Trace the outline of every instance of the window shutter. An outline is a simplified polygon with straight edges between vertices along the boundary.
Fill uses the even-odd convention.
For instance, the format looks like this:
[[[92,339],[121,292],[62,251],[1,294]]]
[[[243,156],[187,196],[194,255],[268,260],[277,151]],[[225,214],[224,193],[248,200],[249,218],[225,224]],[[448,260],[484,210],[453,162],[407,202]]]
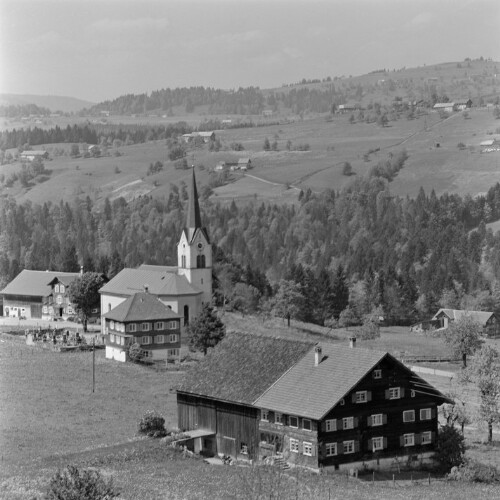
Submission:
[[[401,387],[400,390],[400,394],[402,399],[405,395],[405,388]]]
[[[383,420],[382,419],[383,423],[383,424],[387,424],[387,414],[383,414],[383,418],[382,416]]]
[[[404,445],[404,437],[402,434],[400,437],[400,446],[403,447]]]
[[[316,456],[317,455],[316,448],[317,448],[315,444],[313,444],[311,448],[311,454],[312,456]]]
[[[359,421],[358,417],[354,417],[353,420],[353,426],[354,428],[358,427],[358,419]]]
[[[432,408],[431,411],[431,418],[436,418],[436,408]]]
[[[354,450],[355,452],[359,452],[360,450],[360,442],[358,441],[354,441]]]
[[[343,446],[343,442],[338,442],[337,445],[337,453],[338,455],[342,455],[344,451]]]
[[[385,399],[389,399],[390,395],[389,397],[389,389],[386,389],[385,392]]]
[[[367,400],[369,403],[372,399],[372,393],[371,391],[367,391]]]
[[[367,426],[370,427],[372,426],[372,416],[368,416],[367,419]]]
[[[355,391],[352,395],[352,403],[356,403],[356,394]]]
[[[367,449],[368,451],[372,451],[372,439],[368,439],[367,444]]]
[[[322,432],[326,432],[326,423],[323,419],[323,421],[321,421],[321,423],[320,427]]]
[[[302,454],[303,452],[303,445],[302,441],[298,441],[298,450],[299,454]]]
[[[388,440],[387,437],[383,437],[383,449],[387,449],[388,444]]]
[[[337,422],[336,426],[336,430],[343,430],[343,423],[342,419],[338,419]]]
[[[431,442],[435,442],[436,436],[436,434],[433,430],[433,432],[431,432]]]
[[[421,434],[417,434],[419,433],[415,434],[414,438],[415,442],[415,445],[420,445],[422,440],[421,438]]]

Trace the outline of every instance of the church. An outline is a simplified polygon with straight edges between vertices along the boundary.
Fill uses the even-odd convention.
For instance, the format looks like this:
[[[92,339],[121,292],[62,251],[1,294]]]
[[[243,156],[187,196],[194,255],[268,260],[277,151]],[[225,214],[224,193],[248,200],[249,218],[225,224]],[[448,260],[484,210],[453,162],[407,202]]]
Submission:
[[[177,254],[177,266],[161,266],[144,264],[135,269],[126,268],[121,271],[100,289],[101,315],[102,332],[108,335],[106,317],[112,311],[128,299],[136,294],[146,292],[154,296],[180,318],[180,327],[181,335],[185,328],[199,313],[204,303],[210,303],[212,298],[212,250],[207,231],[202,225],[195,175],[193,170],[190,188],[186,221],[185,226],[180,236]],[[163,359],[168,349],[166,345],[164,349],[151,350],[151,357]],[[114,358],[116,353],[107,348],[106,358]]]

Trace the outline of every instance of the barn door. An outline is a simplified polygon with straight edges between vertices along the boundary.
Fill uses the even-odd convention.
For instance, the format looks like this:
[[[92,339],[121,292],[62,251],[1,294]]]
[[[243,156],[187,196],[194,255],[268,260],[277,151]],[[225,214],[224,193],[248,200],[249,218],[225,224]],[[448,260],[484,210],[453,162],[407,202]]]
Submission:
[[[236,457],[236,442],[235,438],[228,437],[226,436],[221,436],[219,442],[220,440],[220,445],[218,451],[220,453],[234,457]]]

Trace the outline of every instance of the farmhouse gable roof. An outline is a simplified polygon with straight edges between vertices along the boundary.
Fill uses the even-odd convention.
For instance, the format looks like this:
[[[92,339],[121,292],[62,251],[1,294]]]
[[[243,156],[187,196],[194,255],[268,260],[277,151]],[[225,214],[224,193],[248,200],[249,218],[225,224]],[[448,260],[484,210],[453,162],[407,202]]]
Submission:
[[[492,312],[476,311],[459,310],[442,308],[437,312],[432,319],[434,320],[445,315],[451,320],[457,321],[466,316],[471,317],[475,321],[479,323],[484,326],[495,313]]]
[[[72,273],[45,271],[22,270],[0,293],[12,295],[39,296],[49,296],[52,292],[51,283],[56,279],[67,285],[79,276],[78,272]]]
[[[103,316],[108,319],[121,322],[144,321],[149,321],[179,319],[180,317],[158,300],[157,296],[142,292],[143,293],[137,293],[128,298]]]
[[[228,333],[223,341],[218,344],[198,365],[191,370],[178,388],[178,392],[185,392],[220,400],[235,402],[251,405],[261,394],[273,384],[303,356],[312,347],[312,343],[294,341],[278,338],[261,336],[242,333]]]

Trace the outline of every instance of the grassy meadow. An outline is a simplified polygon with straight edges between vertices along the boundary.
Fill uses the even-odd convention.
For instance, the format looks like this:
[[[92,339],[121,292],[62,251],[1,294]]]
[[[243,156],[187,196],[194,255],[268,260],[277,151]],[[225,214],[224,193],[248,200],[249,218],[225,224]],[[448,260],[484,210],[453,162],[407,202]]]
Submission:
[[[377,474],[373,485],[370,479],[349,480],[342,474],[317,475],[296,469],[286,473],[257,468],[213,466],[165,447],[160,441],[136,437],[137,422],[147,409],[155,409],[163,414],[169,428],[176,425],[176,398],[172,389],[182,377],[183,371],[160,372],[139,365],[119,363],[105,360],[103,351],[96,351],[96,391],[92,393],[92,354],[88,352],[63,354],[26,346],[22,336],[0,334],[0,498],[19,500],[41,494],[49,479],[56,470],[70,464],[82,467],[96,467],[106,476],[112,476],[125,499],[195,499],[268,498],[280,491],[280,498],[329,499],[448,498],[466,499],[474,495],[484,498],[496,498],[500,493],[500,489],[490,486],[449,483],[434,475],[429,487],[426,473],[415,477],[412,485],[407,473],[396,474],[396,484],[392,485],[392,475]],[[313,325],[293,323],[290,329],[280,320],[267,321],[226,313],[224,319],[228,329],[317,341],[345,342],[352,333],[349,329],[332,331]],[[386,328],[377,341],[359,342],[360,346],[419,354],[445,352],[442,342],[438,339],[412,334],[405,328]],[[475,456],[498,465],[498,448],[484,446],[478,442],[480,436],[474,432],[470,450]],[[435,376],[442,391],[448,389],[450,380]]]
[[[391,154],[405,148],[410,157],[389,188],[401,196],[416,196],[421,186],[429,193],[433,188],[438,195],[447,192],[476,195],[485,192],[500,179],[500,152],[481,153],[480,142],[496,136],[500,123],[494,119],[492,113],[484,109],[471,109],[467,119],[459,112],[443,120],[433,110],[413,120],[402,118],[383,127],[362,122],[350,124],[348,115],[335,115],[333,120],[326,120],[324,116],[307,116],[301,120],[295,118],[276,125],[216,131],[224,147],[218,152],[208,152],[208,145],[188,150],[187,163],[197,165],[197,176],[200,187],[208,183],[209,172],[221,160],[229,161],[250,156],[254,168],[246,173],[232,172],[228,184],[214,190],[213,200],[266,200],[279,203],[296,200],[300,189],[322,190],[326,188],[339,189],[351,182],[355,176],[342,175],[343,162],[350,162],[356,175],[363,175],[380,160],[384,160]],[[46,201],[71,200],[78,196],[88,196],[95,201],[122,196],[128,199],[144,194],[162,198],[168,196],[171,184],[177,184],[188,179],[189,171],[175,170],[173,162],[168,160],[168,151],[164,140],[109,149],[110,156],[98,158],[73,158],[69,157],[70,144],[45,145],[49,153],[60,147],[67,152],[62,156],[51,155],[52,160],[44,162],[51,173],[44,182],[34,183],[30,188],[22,188],[18,182],[9,188],[2,186],[0,194],[13,196],[20,201],[39,203]],[[165,164],[163,172],[147,176],[149,164],[160,160]],[[5,178],[21,168],[18,162],[1,167]],[[278,151],[263,151],[263,143],[266,136],[271,142],[278,141]],[[245,151],[232,151],[229,145],[234,142],[242,143]],[[157,117],[141,118],[156,124],[167,121]],[[309,144],[310,151],[298,151],[293,148]],[[292,150],[288,151],[285,144],[292,141]],[[117,120],[131,121],[126,117],[113,117]],[[457,147],[461,142],[466,146],[463,150]]]

